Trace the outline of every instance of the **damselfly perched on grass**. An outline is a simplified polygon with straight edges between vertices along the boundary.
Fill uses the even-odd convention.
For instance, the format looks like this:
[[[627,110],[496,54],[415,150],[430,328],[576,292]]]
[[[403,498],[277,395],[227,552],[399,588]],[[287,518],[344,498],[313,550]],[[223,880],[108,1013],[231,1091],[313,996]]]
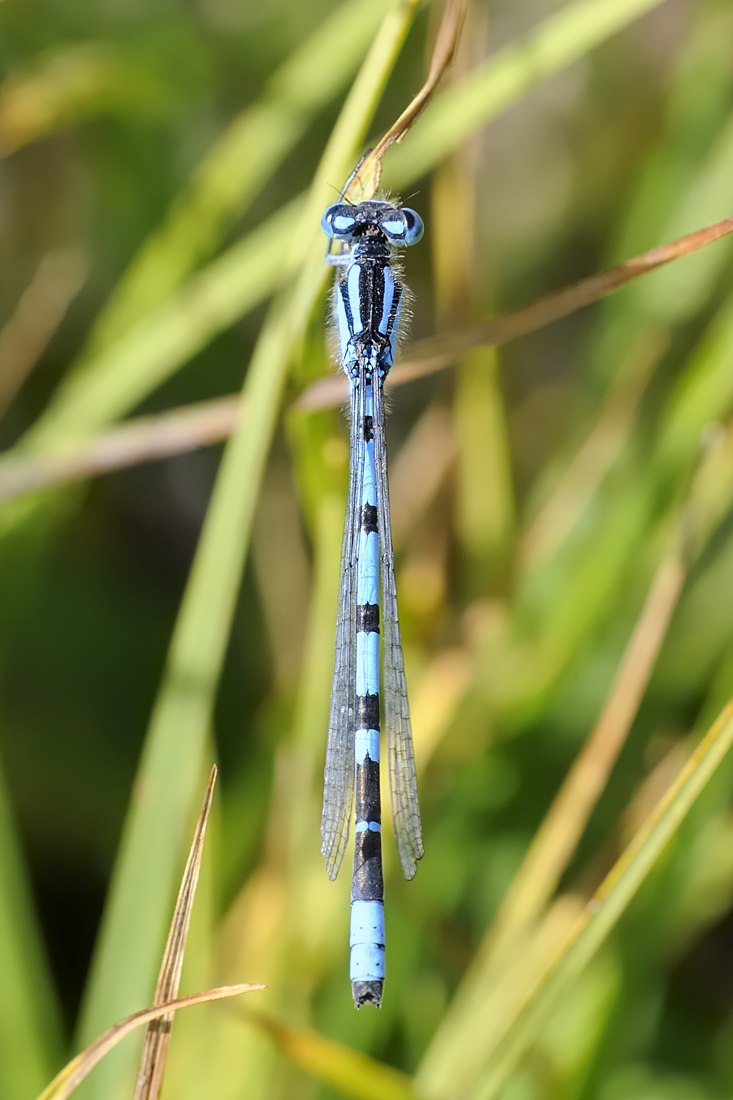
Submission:
[[[381,716],[384,720],[395,834],[403,873],[412,879],[423,850],[412,739],[396,597],[385,440],[384,383],[395,357],[403,303],[403,287],[393,265],[394,249],[419,242],[423,232],[422,220],[413,210],[375,199],[354,205],[342,201],[327,208],[322,220],[323,231],[343,249],[327,257],[338,267],[333,302],[341,367],[350,381],[350,478],[342,551],[334,675],[331,700],[322,821],[322,848],[330,878],[336,877],[342,861],[354,812],[355,849],[351,902],[351,981],[355,1005],[381,1002],[385,969],[385,950],[379,761]],[[383,640],[381,695],[380,690],[380,630]]]

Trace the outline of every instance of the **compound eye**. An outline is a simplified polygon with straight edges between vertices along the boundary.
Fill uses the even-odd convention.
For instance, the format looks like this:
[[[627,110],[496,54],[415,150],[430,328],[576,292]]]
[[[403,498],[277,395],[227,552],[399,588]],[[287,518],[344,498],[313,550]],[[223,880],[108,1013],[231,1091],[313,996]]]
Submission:
[[[412,245],[420,241],[424,232],[424,227],[422,219],[415,211],[410,208],[403,208],[401,212],[403,216],[405,225],[404,240],[407,245]]]
[[[345,240],[351,239],[356,225],[356,220],[349,205],[342,203],[336,203],[328,207],[321,218],[321,226],[324,232],[329,238]]]
[[[380,226],[383,231],[390,239],[393,243],[403,243],[405,240],[406,226],[400,212],[395,211],[387,217],[380,219]]]

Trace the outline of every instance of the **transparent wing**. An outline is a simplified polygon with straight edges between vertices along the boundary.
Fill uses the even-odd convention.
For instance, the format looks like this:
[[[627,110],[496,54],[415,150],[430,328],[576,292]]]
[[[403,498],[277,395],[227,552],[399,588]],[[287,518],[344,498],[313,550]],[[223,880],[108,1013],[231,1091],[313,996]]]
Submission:
[[[349,487],[342,548],[340,585],[338,602],[334,667],[324,779],[324,792],[321,827],[322,849],[330,879],[335,879],[341,865],[348,840],[354,800],[354,714],[356,639],[356,569],[359,541],[359,508],[364,470],[364,448],[357,445],[363,407],[363,386],[352,386],[350,404],[350,430],[351,438]]]
[[[381,629],[383,644],[383,710],[395,835],[403,873],[409,880],[415,875],[417,862],[424,854],[417,788],[416,771],[396,596],[384,425],[384,401],[381,384],[374,387],[374,438],[380,559],[380,573],[382,606]]]

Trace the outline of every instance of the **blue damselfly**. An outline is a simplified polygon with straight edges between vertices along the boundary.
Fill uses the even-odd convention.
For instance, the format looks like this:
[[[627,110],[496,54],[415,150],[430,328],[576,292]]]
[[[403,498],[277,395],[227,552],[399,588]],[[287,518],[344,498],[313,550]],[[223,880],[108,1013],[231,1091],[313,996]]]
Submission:
[[[423,850],[412,739],[396,596],[385,442],[384,382],[393,363],[399,333],[404,291],[394,265],[395,248],[416,243],[423,233],[422,221],[414,211],[378,199],[353,205],[344,201],[331,205],[323,214],[322,229],[340,251],[329,251],[328,260],[337,266],[333,303],[340,364],[350,383],[350,476],[342,552],[334,674],[330,712],[322,821],[322,848],[330,878],[335,878],[342,861],[354,812],[355,850],[351,902],[351,982],[355,1004],[381,1004],[385,951],[380,792],[380,710],[383,717],[396,842],[404,875],[412,879]],[[383,643],[381,697],[380,692],[380,631]]]

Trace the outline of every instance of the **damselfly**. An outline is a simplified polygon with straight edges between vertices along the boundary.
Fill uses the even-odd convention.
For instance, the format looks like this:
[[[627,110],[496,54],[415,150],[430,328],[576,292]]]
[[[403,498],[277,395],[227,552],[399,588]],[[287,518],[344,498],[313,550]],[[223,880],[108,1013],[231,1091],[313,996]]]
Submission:
[[[414,758],[396,596],[385,442],[384,382],[394,360],[403,304],[403,287],[394,266],[395,248],[416,243],[422,237],[423,225],[415,211],[374,199],[354,205],[342,201],[330,206],[323,215],[322,228],[342,251],[327,256],[337,267],[333,304],[341,366],[350,381],[350,476],[342,552],[335,655],[322,812],[322,848],[330,878],[336,877],[346,848],[352,811],[355,823],[355,850],[351,899],[350,974],[355,1005],[381,1002],[385,968],[385,951],[380,792],[380,630],[383,641],[381,694],[395,834],[404,876],[412,879],[423,850]]]

